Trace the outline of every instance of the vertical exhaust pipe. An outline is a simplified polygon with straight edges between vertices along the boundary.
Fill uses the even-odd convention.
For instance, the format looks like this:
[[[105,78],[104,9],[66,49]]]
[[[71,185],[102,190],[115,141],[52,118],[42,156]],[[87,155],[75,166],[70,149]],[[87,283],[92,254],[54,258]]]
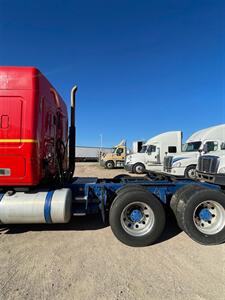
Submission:
[[[71,91],[71,118],[69,130],[69,178],[72,179],[74,173],[75,167],[75,140],[76,136],[75,117],[75,110],[76,98],[77,86],[74,86]]]

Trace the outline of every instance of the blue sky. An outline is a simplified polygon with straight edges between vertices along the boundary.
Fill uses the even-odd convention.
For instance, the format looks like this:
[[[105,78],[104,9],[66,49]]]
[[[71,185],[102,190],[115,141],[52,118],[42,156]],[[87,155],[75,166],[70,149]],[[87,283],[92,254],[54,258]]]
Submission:
[[[111,146],[124,137],[129,143],[138,139],[147,139],[156,134],[171,130],[182,130],[185,138],[196,130],[225,122],[225,1],[216,0],[157,0],[135,1],[131,0],[85,1],[50,1],[0,0],[0,65],[12,65],[37,66],[47,77],[69,105],[70,89],[75,82],[78,86],[76,123],[77,123],[77,145],[96,146],[100,144],[100,134],[103,134],[103,146]]]

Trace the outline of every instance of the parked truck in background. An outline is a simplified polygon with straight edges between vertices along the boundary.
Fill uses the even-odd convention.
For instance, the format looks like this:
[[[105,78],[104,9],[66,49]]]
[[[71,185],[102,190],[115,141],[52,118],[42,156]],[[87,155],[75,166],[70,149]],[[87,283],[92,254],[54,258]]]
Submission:
[[[169,154],[174,153],[181,152],[182,131],[169,131],[171,132],[166,132],[158,135],[148,140],[142,147],[141,151],[138,153],[131,154],[126,157],[125,166],[124,166],[127,171],[139,174],[141,174],[147,171],[154,171],[158,172],[163,170],[163,165],[164,157]]]
[[[100,154],[100,158],[99,161],[101,166],[107,168],[107,169],[120,168],[124,167],[125,160],[127,156],[131,151],[128,148],[125,140],[122,140],[117,146],[113,147],[111,153],[110,152],[106,153],[104,152]],[[136,153],[136,152],[140,151],[143,143],[143,141],[134,141],[132,145],[132,153]]]
[[[214,126],[198,131],[189,137],[185,143],[182,148],[182,152],[171,155],[166,156],[164,160],[164,172],[176,176],[184,176],[187,178],[196,179],[196,168],[199,156],[207,152],[213,155],[221,146],[225,139],[225,124],[220,125]]]
[[[197,166],[196,171],[197,177],[198,179],[206,182],[213,183],[225,186],[225,139],[224,141],[221,145],[220,150],[214,152],[213,155],[206,154],[202,155],[199,157]],[[209,152],[207,148],[205,152]]]
[[[100,155],[99,162],[101,166],[107,168],[107,169],[111,169],[120,167],[120,168],[124,166],[125,157],[129,151],[126,145],[126,141],[124,140],[122,140],[119,144],[112,148],[112,151],[108,153],[102,152],[104,153],[100,153]]]
[[[75,102],[76,86],[71,89],[71,123],[68,131],[68,118],[66,104],[55,89],[41,73],[38,69],[31,67],[0,67],[0,222],[4,227],[8,224],[45,223],[68,223],[72,216],[94,214],[98,215],[104,222],[108,221],[115,236],[122,242],[128,245],[137,247],[150,245],[158,240],[166,225],[166,213],[165,206],[171,206],[179,227],[196,242],[206,245],[222,244],[225,240],[225,196],[219,185],[203,183],[197,181],[172,178],[167,175],[153,176],[125,177],[121,176],[113,178],[74,177],[75,163]]]

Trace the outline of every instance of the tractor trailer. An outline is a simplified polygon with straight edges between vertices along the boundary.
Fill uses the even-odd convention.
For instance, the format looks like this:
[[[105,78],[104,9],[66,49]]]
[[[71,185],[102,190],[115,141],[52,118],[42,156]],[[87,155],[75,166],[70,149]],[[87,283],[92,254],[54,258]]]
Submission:
[[[188,179],[177,179],[167,175],[151,175],[140,177],[130,177],[118,176],[114,178],[82,178],[74,177],[75,159],[75,103],[76,87],[72,88],[71,95],[70,127],[68,129],[68,118],[66,105],[60,95],[38,69],[33,67],[0,67],[0,223],[5,224],[34,223],[67,223],[73,216],[97,213],[104,222],[108,220],[114,235],[122,242],[131,246],[146,246],[156,242],[163,232],[167,215],[165,207],[171,207],[179,226],[183,230],[195,241],[207,245],[219,244],[225,241],[225,197],[223,186],[195,181]]]

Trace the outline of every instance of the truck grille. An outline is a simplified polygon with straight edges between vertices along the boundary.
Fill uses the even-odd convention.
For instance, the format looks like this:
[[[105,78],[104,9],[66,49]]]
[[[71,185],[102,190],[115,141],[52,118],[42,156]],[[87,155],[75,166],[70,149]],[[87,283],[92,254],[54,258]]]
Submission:
[[[218,169],[219,163],[219,157],[213,156],[200,156],[198,162],[198,166],[197,168],[199,172],[205,173],[216,174]]]
[[[172,166],[173,156],[165,156],[164,161],[164,171],[168,171],[171,170]]]

